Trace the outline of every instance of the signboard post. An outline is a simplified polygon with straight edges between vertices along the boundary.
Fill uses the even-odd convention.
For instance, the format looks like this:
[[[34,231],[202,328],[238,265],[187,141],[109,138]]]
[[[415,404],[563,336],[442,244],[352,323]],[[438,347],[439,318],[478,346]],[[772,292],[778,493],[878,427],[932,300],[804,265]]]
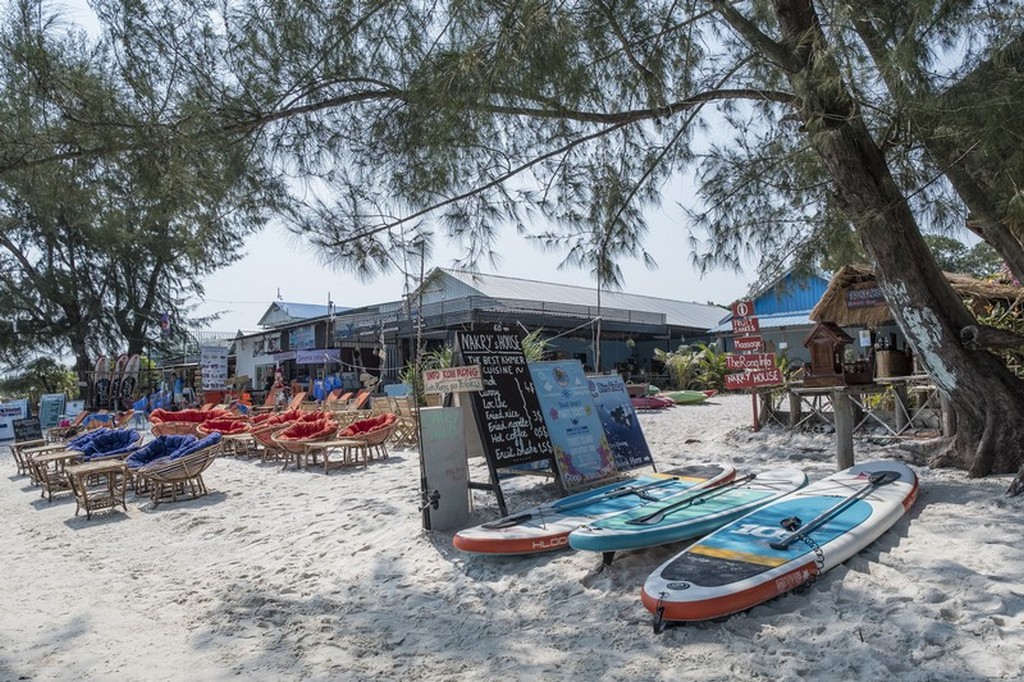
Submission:
[[[735,349],[743,353],[727,355],[727,369],[738,373],[725,375],[725,388],[733,390],[750,389],[752,398],[753,431],[759,431],[759,423],[757,397],[757,388],[782,384],[784,380],[780,369],[775,366],[776,357],[774,353],[762,353],[763,345],[758,318],[754,316],[754,303],[749,300],[741,300],[732,305],[733,318],[732,323],[733,332],[739,336],[734,341]]]

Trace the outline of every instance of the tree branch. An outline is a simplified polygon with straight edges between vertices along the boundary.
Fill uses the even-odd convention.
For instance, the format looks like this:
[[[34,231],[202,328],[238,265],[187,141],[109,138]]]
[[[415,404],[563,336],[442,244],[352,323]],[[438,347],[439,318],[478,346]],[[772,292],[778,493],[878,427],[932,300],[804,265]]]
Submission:
[[[968,349],[1006,350],[1021,351],[1024,347],[1024,337],[1008,331],[984,325],[971,325],[961,329],[960,336],[963,343]]]
[[[738,11],[726,0],[711,0],[711,4],[732,28],[757,51],[784,70],[790,73],[798,72],[802,68],[802,64],[786,46],[774,40]]]

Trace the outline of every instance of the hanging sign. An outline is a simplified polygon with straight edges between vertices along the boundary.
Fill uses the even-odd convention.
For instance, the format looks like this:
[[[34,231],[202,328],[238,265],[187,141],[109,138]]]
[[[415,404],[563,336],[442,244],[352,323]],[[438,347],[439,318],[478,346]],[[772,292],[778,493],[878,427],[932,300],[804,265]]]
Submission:
[[[855,289],[848,289],[846,292],[846,298],[847,308],[852,309],[878,306],[885,305],[886,302],[880,288],[876,286],[867,288]]]
[[[478,391],[483,390],[483,380],[480,365],[470,365],[465,366],[423,370],[423,389],[426,394]]]

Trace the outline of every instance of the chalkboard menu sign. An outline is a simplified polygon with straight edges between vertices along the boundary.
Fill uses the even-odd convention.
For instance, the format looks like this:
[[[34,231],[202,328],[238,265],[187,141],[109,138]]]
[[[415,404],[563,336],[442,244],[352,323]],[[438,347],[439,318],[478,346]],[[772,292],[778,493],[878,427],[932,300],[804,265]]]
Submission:
[[[474,413],[479,429],[482,443],[492,468],[499,468],[539,461],[551,461],[553,450],[531,375],[522,348],[522,334],[500,324],[495,324],[460,332],[456,338],[456,351],[460,354],[463,364],[480,365],[483,390],[471,393]]]
[[[12,425],[14,432],[16,442],[41,439],[42,433],[40,422],[38,417],[30,417],[28,418],[13,420]]]
[[[39,420],[42,427],[50,428],[58,425],[61,416],[65,409],[66,396],[63,394],[43,394],[40,399],[39,414]]]

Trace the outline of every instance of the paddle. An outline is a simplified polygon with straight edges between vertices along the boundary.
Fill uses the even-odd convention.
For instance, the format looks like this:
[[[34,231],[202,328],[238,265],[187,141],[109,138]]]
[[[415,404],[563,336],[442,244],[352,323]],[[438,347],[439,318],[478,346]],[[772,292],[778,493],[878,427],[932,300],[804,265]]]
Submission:
[[[515,526],[530,520],[537,516],[543,517],[545,512],[561,512],[588,506],[605,500],[618,498],[633,494],[643,497],[646,491],[678,481],[680,477],[675,476],[640,486],[627,485],[587,499],[568,505],[561,506],[553,505],[539,508],[534,512],[526,512],[483,524],[481,527],[488,529],[501,529]]]
[[[785,550],[797,540],[821,526],[832,517],[857,501],[864,498],[877,488],[886,485],[899,479],[901,474],[896,471],[879,471],[871,474],[864,486],[823,512],[806,524],[799,525],[799,520],[792,517],[781,522],[792,533],[781,539],[770,543],[770,548],[778,550]],[[795,528],[790,526],[799,526]]]
[[[662,522],[666,515],[697,502],[703,502],[725,493],[732,487],[748,482],[756,478],[756,474],[752,473],[716,487],[702,490],[694,494],[647,515],[629,520],[625,523],[633,525],[655,525]]]

